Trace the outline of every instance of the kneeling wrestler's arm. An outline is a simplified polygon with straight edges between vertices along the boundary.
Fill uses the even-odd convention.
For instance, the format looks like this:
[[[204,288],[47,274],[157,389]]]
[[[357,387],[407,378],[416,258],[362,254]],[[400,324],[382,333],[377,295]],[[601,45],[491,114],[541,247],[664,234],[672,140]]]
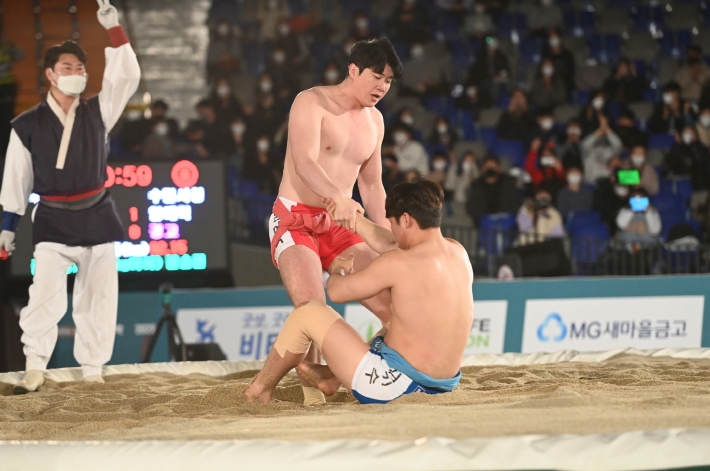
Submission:
[[[356,221],[356,231],[363,239],[369,247],[379,254],[382,254],[391,250],[399,248],[397,241],[393,233],[389,230],[371,221],[358,213]]]
[[[395,266],[397,262],[395,250],[375,258],[365,269],[355,273],[351,273],[346,269],[337,269],[332,272],[327,282],[327,294],[333,302],[342,303],[367,299],[393,286],[393,282],[397,277]]]

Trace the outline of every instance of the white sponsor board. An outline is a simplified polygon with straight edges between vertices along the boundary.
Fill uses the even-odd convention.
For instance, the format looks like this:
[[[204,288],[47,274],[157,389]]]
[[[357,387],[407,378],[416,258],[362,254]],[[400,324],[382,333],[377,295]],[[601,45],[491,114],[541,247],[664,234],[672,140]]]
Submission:
[[[293,306],[272,306],[268,307],[179,309],[177,313],[177,322],[186,343],[218,343],[228,360],[264,360],[272,346]]]
[[[469,342],[465,351],[466,355],[481,353],[503,353],[507,313],[507,301],[474,301],[474,324],[469,337]],[[381,322],[368,310],[359,304],[348,304],[345,308],[345,319],[366,341],[381,329]],[[421,341],[426,342],[427,338]]]
[[[582,351],[598,351],[619,348],[634,347],[643,349],[664,348],[693,348],[701,346],[702,326],[704,307],[704,296],[663,296],[659,297],[630,297],[527,300],[526,305],[522,349],[522,353],[539,352],[549,352],[567,349]]]

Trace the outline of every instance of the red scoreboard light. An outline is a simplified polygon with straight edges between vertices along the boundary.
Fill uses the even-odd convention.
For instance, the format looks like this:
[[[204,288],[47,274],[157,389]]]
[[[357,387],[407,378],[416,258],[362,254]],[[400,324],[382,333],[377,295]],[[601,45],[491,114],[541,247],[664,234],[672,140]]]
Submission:
[[[171,175],[172,180],[177,188],[193,187],[199,179],[199,171],[196,165],[190,161],[186,160],[183,160],[176,163],[172,168]]]

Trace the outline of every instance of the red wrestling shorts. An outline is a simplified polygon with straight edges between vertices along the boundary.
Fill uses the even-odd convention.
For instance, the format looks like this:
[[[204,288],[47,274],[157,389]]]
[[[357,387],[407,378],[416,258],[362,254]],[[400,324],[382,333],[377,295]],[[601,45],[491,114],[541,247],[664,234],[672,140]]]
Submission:
[[[281,253],[288,248],[295,245],[301,245],[309,248],[319,256],[323,270],[327,271],[334,259],[346,249],[364,241],[360,236],[332,222],[326,210],[322,208],[313,207],[284,198],[278,197],[274,205],[273,212],[269,220],[269,233],[271,241],[272,262],[278,269],[278,259]]]

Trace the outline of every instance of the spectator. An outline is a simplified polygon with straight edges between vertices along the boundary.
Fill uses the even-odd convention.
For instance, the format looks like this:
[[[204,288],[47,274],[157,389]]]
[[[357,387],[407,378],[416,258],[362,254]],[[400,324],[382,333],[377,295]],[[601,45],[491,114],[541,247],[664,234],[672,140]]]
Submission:
[[[631,244],[639,244],[657,242],[662,228],[662,223],[658,211],[649,204],[645,210],[638,209],[634,211],[629,203],[619,210],[616,220],[616,224],[618,228],[617,238],[623,242]],[[633,198],[648,198],[647,194],[642,188],[632,189],[629,201]]]
[[[506,92],[511,75],[509,62],[506,56],[499,49],[499,40],[491,35],[486,38],[486,45],[479,52],[474,63],[471,67],[469,71],[466,83],[471,84],[475,84],[481,89],[485,88],[487,93],[492,97],[496,98],[501,94]]]
[[[179,138],[179,128],[176,120],[167,117],[168,104],[162,100],[157,100],[151,104],[150,111],[150,117],[146,118],[144,113],[137,109],[129,111],[127,118],[123,124],[119,134],[119,138],[123,152],[143,154],[143,145],[146,139],[153,131],[155,121],[164,119],[168,124],[170,138],[174,141]]]
[[[284,100],[293,97],[301,87],[299,81],[298,75],[294,70],[293,66],[288,64],[285,51],[279,47],[275,47],[272,51],[270,58],[266,64],[266,71],[260,79],[260,86],[270,81],[273,92]]]
[[[239,101],[242,105],[244,113],[250,116],[253,112],[256,99],[254,91],[257,87],[257,78],[243,70],[241,59],[234,62],[232,71],[226,72],[222,72],[215,76],[224,76],[229,78],[232,93]]]
[[[575,89],[575,64],[574,57],[570,51],[563,46],[560,33],[556,28],[552,28],[549,32],[547,42],[543,48],[543,56],[551,58],[557,75],[561,78],[565,85],[567,97],[571,91]]]
[[[426,41],[429,37],[429,15],[426,9],[420,0],[401,0],[394,12],[390,22],[392,27],[393,35],[396,40],[411,43],[415,41]]]
[[[596,130],[600,127],[600,120],[602,116],[610,123],[612,117],[603,91],[597,90],[592,90],[589,94],[589,99],[586,106],[582,110],[580,114],[579,120],[582,130],[582,136],[585,137]]]
[[[536,120],[538,127],[534,140],[539,140],[539,144],[537,147],[538,151],[549,145],[554,147],[559,137],[554,127],[554,122],[553,113],[551,108],[546,108],[540,110],[536,118]]]
[[[389,126],[386,126],[383,141],[384,145],[389,146],[394,144],[393,136],[394,130],[400,127],[404,127],[408,128],[414,139],[420,141],[423,139],[420,131],[414,128],[414,115],[411,109],[406,106],[398,111]]]
[[[557,155],[561,157],[562,164],[566,171],[573,167],[581,169],[583,168],[583,164],[580,144],[581,132],[581,128],[578,119],[572,118],[567,122],[566,137],[565,141],[557,145]]]
[[[385,153],[383,156],[383,185],[387,194],[397,184],[403,181],[405,175],[400,171],[397,157],[391,153]]]
[[[680,68],[673,79],[680,86],[682,99],[688,101],[696,103],[700,100],[703,86],[710,81],[710,67],[704,63],[702,47],[695,45],[689,45],[686,50],[686,65]]]
[[[647,146],[647,135],[637,128],[635,124],[635,115],[630,109],[623,109],[618,115],[614,131],[621,140],[622,142],[624,151],[630,151],[633,146]]]
[[[554,143],[549,143],[541,147],[541,140],[535,139],[532,143],[526,159],[525,168],[532,180],[533,185],[539,188],[545,189],[551,195],[553,195],[553,201],[557,194],[565,185],[565,171],[560,160],[556,156],[554,150]]]
[[[470,38],[479,39],[479,40],[495,31],[495,25],[490,15],[486,13],[486,9],[485,4],[481,1],[479,1],[474,4],[473,12],[469,12],[466,16],[464,21],[463,32]]]
[[[321,76],[320,84],[326,86],[331,86],[339,84],[343,81],[343,77],[336,63],[330,60],[326,65]]]
[[[539,128],[535,118],[528,110],[527,99],[526,93],[519,89],[516,89],[511,96],[506,112],[503,113],[499,121],[496,129],[498,138],[503,139],[520,139],[526,148],[529,146],[530,142],[537,133]]]
[[[410,128],[398,124],[393,131],[394,149],[394,153],[397,157],[400,169],[405,172],[411,169],[416,169],[420,175],[425,176],[429,174],[429,161],[427,153],[424,147],[421,143],[412,139],[412,133]]]
[[[11,132],[10,122],[14,116],[14,110],[17,93],[17,88],[16,79],[12,68],[12,64],[23,59],[24,55],[23,51],[9,40],[0,31],[0,147],[3,157],[3,159],[8,146]]]
[[[562,79],[556,72],[553,59],[548,57],[542,60],[538,73],[532,85],[531,92],[532,100],[534,105],[539,108],[553,108],[565,102],[567,98],[567,91],[565,83]]]
[[[447,165],[448,161],[447,154],[441,151],[437,151],[434,156],[431,162],[431,170],[427,178],[435,182],[443,187],[444,181],[446,180],[447,172]]]
[[[645,146],[641,145],[635,145],[630,150],[630,159],[631,168],[639,170],[641,178],[641,187],[650,195],[658,194],[660,185],[658,175],[655,169],[647,160],[647,154]]]
[[[627,203],[629,194],[629,187],[619,184],[616,177],[616,171],[622,168],[622,161],[617,155],[608,160],[608,177],[599,179],[594,194],[593,210],[600,212],[602,220],[607,226],[611,234],[615,234],[617,226],[615,220],[620,209]]]
[[[472,183],[479,175],[476,154],[472,151],[468,151],[463,154],[461,160],[457,162],[455,154],[451,154],[449,167],[446,179],[443,186],[445,191],[450,193],[454,202],[461,203],[465,203],[467,194]]]
[[[242,52],[241,37],[237,33],[238,29],[233,27],[227,20],[220,20],[213,29],[210,30],[206,66],[208,74],[208,80],[212,81],[218,72],[220,60],[225,61],[236,60],[242,57]]]
[[[551,196],[548,190],[541,188],[535,190],[534,198],[526,200],[519,210],[516,218],[520,236],[519,240],[522,245],[543,241],[551,237],[563,237],[565,235],[562,218],[559,212],[554,208]]]
[[[271,151],[271,142],[269,137],[265,135],[259,135],[255,141],[255,145],[251,147],[245,156],[243,171],[243,176],[248,179],[258,181],[261,193],[265,195],[276,195],[280,184],[282,174],[283,166],[276,163],[277,159]]]
[[[429,144],[442,151],[447,151],[451,150],[458,140],[458,136],[456,130],[452,128],[447,118],[439,115],[434,122],[432,131],[429,138]]]
[[[689,176],[695,192],[705,191],[710,190],[710,156],[707,148],[699,141],[694,127],[688,125],[683,130],[679,141],[670,150],[666,156],[663,165],[664,173],[670,176]]]
[[[604,82],[603,89],[604,93],[609,97],[610,101],[623,105],[638,102],[643,100],[643,92],[646,87],[645,80],[637,74],[634,64],[626,58],[622,58],[617,65],[616,69],[611,77]]]
[[[466,204],[466,209],[477,227],[482,217],[489,214],[504,213],[515,214],[521,206],[521,198],[516,186],[516,178],[503,174],[497,157],[490,155],[483,159],[481,167],[481,176],[471,185]]]
[[[244,112],[241,104],[232,92],[232,89],[228,79],[224,78],[218,78],[214,85],[209,100],[216,113],[218,122],[222,125],[226,127],[232,120],[238,116],[243,116]]]
[[[162,118],[157,118],[151,121],[152,127],[150,134],[145,139],[142,148],[142,158],[147,159],[173,159],[177,156],[174,143],[170,136],[170,128],[166,119]]]
[[[290,18],[290,10],[286,0],[267,0],[258,2],[256,15],[257,19],[260,23],[260,28],[259,37],[261,41],[267,41],[276,39],[277,35],[277,26],[280,20]]]
[[[557,207],[562,215],[566,217],[571,212],[578,212],[591,211],[593,207],[593,200],[594,196],[592,191],[588,188],[582,185],[582,181],[583,177],[581,167],[570,167],[567,171],[566,179],[567,181],[567,186],[561,189],[557,196]]]
[[[358,11],[354,16],[350,31],[350,36],[357,40],[366,40],[378,37],[377,31],[372,28],[371,22],[366,13],[362,11]]]
[[[218,122],[217,115],[213,105],[207,100],[202,100],[196,106],[197,111],[202,119],[202,124],[204,133],[203,142],[212,157],[225,158],[230,150],[229,137],[227,127],[222,123]]]
[[[455,13],[462,13],[472,9],[474,5],[474,0],[435,0],[436,7],[441,10],[446,12]]]
[[[184,131],[184,141],[180,146],[180,154],[186,158],[191,159],[202,159],[210,157],[210,153],[205,144],[205,131],[202,123],[197,120],[191,120],[186,127]]]
[[[527,15],[528,31],[533,35],[546,35],[547,31],[552,28],[560,28],[564,26],[564,23],[561,9],[554,3],[554,0],[539,0],[539,2],[531,7]]]
[[[671,82],[663,88],[662,102],[655,105],[653,113],[649,121],[648,128],[651,133],[662,134],[670,134],[681,133],[686,124],[692,120],[689,114],[689,107],[686,103],[680,96],[680,88],[677,83]]]
[[[408,72],[407,74],[402,76],[400,87],[400,95],[411,95],[420,97],[444,94],[449,90],[450,77],[449,64],[442,61],[431,52],[431,48],[426,46],[424,42],[419,41],[415,41],[410,48],[410,60],[406,61],[404,65]]]
[[[697,122],[696,128],[696,132],[700,141],[704,146],[709,147],[710,145],[710,105],[705,107],[701,108]]]
[[[292,72],[300,72],[304,70],[309,54],[306,44],[302,35],[293,32],[287,19],[280,19],[277,25],[277,34],[272,43],[272,48],[281,50],[285,53],[284,62]]]
[[[588,183],[593,183],[599,178],[609,177],[609,170],[608,163],[611,158],[619,155],[622,149],[622,143],[618,136],[610,129],[607,119],[603,114],[600,114],[600,125],[598,129],[584,139],[581,144],[582,156],[584,167],[585,178]]]
[[[283,106],[277,100],[273,93],[262,91],[269,87],[264,87],[265,82],[261,81],[260,91],[258,94],[258,102],[251,120],[251,128],[256,135],[262,135],[273,136],[286,119],[286,113]]]
[[[151,120],[154,121],[161,119],[168,123],[169,130],[168,134],[173,141],[179,140],[180,133],[178,124],[175,119],[168,117],[167,113],[169,109],[168,105],[163,99],[158,99],[151,104]]]
[[[247,142],[248,128],[247,122],[243,116],[236,116],[231,120],[230,125],[231,148],[229,154],[229,163],[239,171],[241,171],[243,167],[245,155],[247,151],[248,141]]]
[[[356,41],[351,35],[343,42],[342,48],[336,49],[330,58],[337,66],[339,71],[346,71],[348,67],[348,63],[350,52],[353,46]]]
[[[487,88],[480,89],[474,84],[467,84],[461,93],[455,100],[455,107],[460,110],[471,110],[476,118],[479,109],[489,108],[493,103]]]

